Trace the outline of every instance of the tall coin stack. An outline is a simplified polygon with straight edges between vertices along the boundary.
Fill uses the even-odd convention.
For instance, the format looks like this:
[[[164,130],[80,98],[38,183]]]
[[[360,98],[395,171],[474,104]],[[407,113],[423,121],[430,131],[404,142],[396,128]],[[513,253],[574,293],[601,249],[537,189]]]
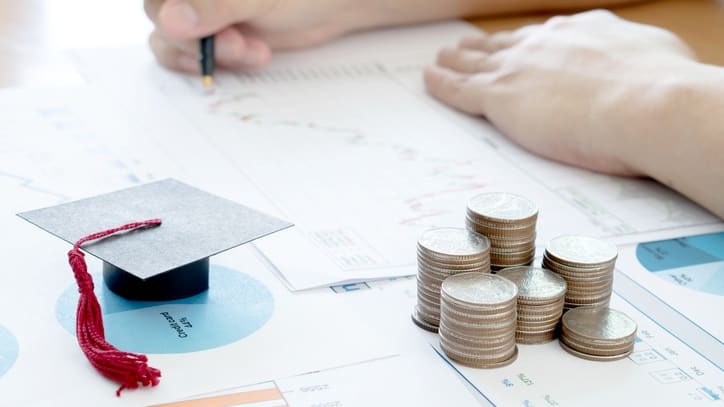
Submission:
[[[469,272],[490,273],[490,245],[487,238],[462,228],[438,228],[425,231],[418,240],[417,251],[418,264],[417,287],[417,304],[412,315],[413,322],[420,327],[433,332],[437,332],[440,321],[440,286],[447,277],[455,274]]]
[[[496,274],[515,283],[518,289],[517,310],[517,326],[515,335],[517,343],[526,344],[535,344],[549,342],[557,337],[557,327],[563,313],[564,300],[567,286],[565,279],[550,271],[530,266],[520,266],[503,269]]]
[[[543,257],[542,266],[562,276],[568,284],[565,300],[564,309],[568,310],[581,306],[605,306],[609,304],[612,290],[614,265],[618,254],[615,245],[593,238],[582,236],[560,236],[550,241],[547,246]]]
[[[440,346],[449,358],[467,366],[483,368],[493,368],[507,365],[515,360],[518,352],[515,340],[516,322],[517,287],[511,281],[493,274],[483,273],[463,273],[448,277],[441,285],[441,319],[439,328]]]
[[[499,192],[479,194],[472,198],[467,204],[466,226],[470,229],[489,238],[491,246],[491,268],[496,271],[506,267],[532,264],[535,254],[536,223],[538,214],[538,206],[529,199],[514,194]]]
[[[588,360],[601,361],[609,361],[616,360],[626,357],[633,351],[637,329],[636,322],[622,312],[605,307],[579,307],[568,312],[563,316],[560,343],[561,347],[569,353]]]

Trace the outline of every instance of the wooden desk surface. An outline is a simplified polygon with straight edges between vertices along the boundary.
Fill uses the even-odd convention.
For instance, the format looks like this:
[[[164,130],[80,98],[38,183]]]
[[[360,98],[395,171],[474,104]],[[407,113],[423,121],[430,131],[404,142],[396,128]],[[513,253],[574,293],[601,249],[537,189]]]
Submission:
[[[0,87],[27,85],[33,86],[60,85],[77,82],[80,77],[60,51],[64,49],[97,46],[143,44],[151,28],[143,12],[140,1],[96,0],[0,0]],[[724,0],[668,0],[614,8],[615,12],[625,18],[664,27],[677,33],[694,48],[702,61],[724,66]],[[534,14],[521,16],[478,19],[472,21],[477,25],[488,32],[514,28],[527,24],[544,21],[551,14]]]

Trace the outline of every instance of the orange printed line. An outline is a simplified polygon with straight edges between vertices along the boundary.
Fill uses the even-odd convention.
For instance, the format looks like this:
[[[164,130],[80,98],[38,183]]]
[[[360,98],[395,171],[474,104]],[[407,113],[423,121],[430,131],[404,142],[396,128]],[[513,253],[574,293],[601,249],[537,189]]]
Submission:
[[[282,395],[276,387],[272,389],[259,390],[225,395],[208,397],[204,398],[154,405],[148,407],[223,407],[244,404],[256,403],[276,400],[283,401]]]

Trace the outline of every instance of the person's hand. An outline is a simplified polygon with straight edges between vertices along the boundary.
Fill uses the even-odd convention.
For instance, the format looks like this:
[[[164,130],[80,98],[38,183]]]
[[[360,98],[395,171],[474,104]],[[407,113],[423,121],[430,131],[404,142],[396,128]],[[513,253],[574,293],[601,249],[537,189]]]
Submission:
[[[219,66],[232,69],[257,68],[269,61],[272,48],[293,48],[314,45],[355,28],[357,23],[352,6],[355,2],[346,0],[144,0],[144,7],[155,28],[149,39],[150,46],[158,61],[163,65],[172,69],[195,73],[199,71],[198,54],[198,40],[204,36],[215,34],[216,62]]]
[[[645,104],[655,100],[659,83],[672,83],[672,74],[695,58],[688,47],[671,33],[657,28],[624,21],[605,11],[592,11],[568,17],[556,17],[541,25],[528,26],[512,32],[504,32],[461,40],[458,47],[440,50],[436,64],[425,70],[425,82],[429,93],[444,102],[467,113],[484,116],[506,135],[525,148],[549,158],[593,170],[622,175],[644,175],[633,164],[625,129],[635,122],[638,128],[647,127],[640,122],[651,119],[640,114],[653,109]]]

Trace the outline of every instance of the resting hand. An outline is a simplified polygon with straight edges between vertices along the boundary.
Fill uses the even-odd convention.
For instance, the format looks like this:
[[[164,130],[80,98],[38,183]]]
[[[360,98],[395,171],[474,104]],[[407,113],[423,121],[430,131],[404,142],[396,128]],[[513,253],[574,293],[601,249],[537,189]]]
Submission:
[[[439,51],[437,63],[426,70],[425,81],[429,92],[442,101],[464,112],[484,116],[506,135],[525,148],[552,159],[593,170],[622,175],[644,175],[630,162],[630,154],[625,154],[630,145],[622,130],[630,123],[648,119],[635,114],[647,110],[645,104],[658,83],[668,82],[680,66],[689,64],[694,57],[688,47],[671,33],[657,28],[624,21],[605,11],[592,11],[568,17],[554,17],[544,24],[525,27],[515,31],[462,39],[458,47]]]

